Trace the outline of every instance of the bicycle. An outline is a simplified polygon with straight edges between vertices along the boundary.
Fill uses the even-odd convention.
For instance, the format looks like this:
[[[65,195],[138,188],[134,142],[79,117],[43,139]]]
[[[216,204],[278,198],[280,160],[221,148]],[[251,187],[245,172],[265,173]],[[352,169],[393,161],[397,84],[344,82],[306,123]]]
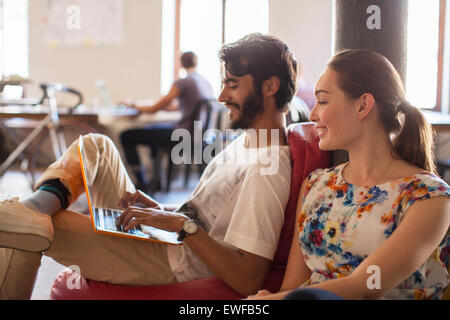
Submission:
[[[4,174],[11,165],[18,159],[22,160],[20,168],[23,172],[28,173],[32,188],[40,177],[40,168],[45,168],[61,157],[63,153],[74,139],[81,135],[89,133],[96,133],[95,129],[80,121],[60,119],[55,94],[58,91],[72,93],[78,97],[78,102],[73,106],[68,108],[68,113],[73,114],[75,110],[82,104],[83,100],[81,93],[74,89],[58,84],[52,84],[44,83],[39,86],[43,91],[43,98],[33,106],[42,105],[47,101],[48,105],[48,113],[27,136],[23,141],[19,142],[17,137],[8,132],[8,130],[3,130],[10,140],[16,145],[14,150],[11,153],[0,165],[0,178]],[[28,147],[29,152],[26,155],[24,152]],[[47,153],[50,146],[52,153]],[[1,126],[5,129],[5,125],[1,122]]]

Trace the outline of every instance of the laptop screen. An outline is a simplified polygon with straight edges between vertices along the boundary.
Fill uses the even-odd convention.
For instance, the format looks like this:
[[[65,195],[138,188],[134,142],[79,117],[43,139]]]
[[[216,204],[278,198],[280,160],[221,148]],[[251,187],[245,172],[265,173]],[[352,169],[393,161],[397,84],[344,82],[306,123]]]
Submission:
[[[99,217],[99,215],[94,215],[94,208],[97,208],[97,206],[94,202],[93,192],[92,194],[93,186],[92,176],[87,172],[89,168],[87,159],[85,157],[84,147],[83,143],[83,139],[80,135],[78,142],[78,148],[80,160],[81,169],[83,180],[88,202],[91,219],[94,229],[97,230],[102,229],[101,225],[97,227],[93,217]],[[170,232],[158,229],[145,225],[141,225],[143,233],[138,238],[178,245],[182,243],[177,240],[178,235],[174,232]]]
[[[95,229],[95,225],[93,219],[93,206],[94,206],[92,194],[92,182],[86,173],[87,163],[85,156],[83,141],[82,136],[80,136],[78,140],[78,148],[80,160],[81,170],[84,184],[90,212],[92,220]]]

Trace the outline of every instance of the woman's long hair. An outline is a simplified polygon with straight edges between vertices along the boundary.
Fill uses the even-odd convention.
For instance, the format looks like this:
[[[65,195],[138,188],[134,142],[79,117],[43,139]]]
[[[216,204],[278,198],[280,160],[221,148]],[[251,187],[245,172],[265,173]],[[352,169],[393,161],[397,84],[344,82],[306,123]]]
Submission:
[[[365,93],[373,94],[381,120],[386,131],[393,138],[392,141],[395,152],[404,160],[429,172],[436,173],[433,148],[433,132],[430,125],[425,119],[421,111],[407,102],[405,96],[405,92],[402,80],[399,74],[387,58],[377,52],[357,49],[339,51],[328,63],[328,67],[338,73],[338,86],[350,97],[357,99]]]

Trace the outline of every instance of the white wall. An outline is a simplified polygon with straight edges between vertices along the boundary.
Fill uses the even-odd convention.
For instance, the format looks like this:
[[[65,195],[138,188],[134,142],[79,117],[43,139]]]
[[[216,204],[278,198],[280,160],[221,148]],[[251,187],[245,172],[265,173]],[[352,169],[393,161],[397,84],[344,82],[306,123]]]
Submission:
[[[331,43],[332,39],[332,0],[270,0],[269,32],[287,43],[287,44],[295,54],[302,70],[302,75],[309,84],[314,85],[324,67],[326,61],[330,58],[332,47]]]
[[[176,9],[176,5],[175,0],[163,0],[162,5],[162,21],[161,58],[161,77],[160,88],[162,93],[164,94],[168,92],[173,82],[174,77],[174,73],[175,65],[174,67],[175,55],[175,31]]]
[[[46,17],[48,0],[32,0],[29,5],[30,15],[30,78],[35,82],[30,90],[30,95],[35,96],[40,94],[37,83],[42,82],[58,82],[80,89],[86,98],[85,103],[89,105],[93,99],[100,96],[96,83],[97,80],[105,80],[113,102],[128,97],[141,99],[146,98],[157,98],[160,94],[161,66],[161,32],[162,0],[123,0],[124,42],[122,46],[107,45],[92,47],[81,46],[77,47],[64,47],[50,48],[44,41],[45,26],[42,20]]]
[[[41,82],[59,82],[80,89],[85,97],[86,104],[91,104],[93,99],[101,97],[96,86],[96,80],[105,80],[113,101],[117,101],[127,97],[141,99],[159,97],[162,88],[161,63],[165,60],[161,55],[162,41],[161,43],[163,7],[162,2],[168,0],[124,0],[124,44],[120,46],[106,45],[95,47],[63,47],[51,48],[44,41],[45,26],[43,20],[46,15],[48,0],[31,0],[30,5],[30,76],[34,83],[29,92],[32,97],[40,94],[37,84]],[[294,52],[301,66],[303,78],[313,86],[331,53],[331,0],[270,0],[270,22],[269,32],[284,40]]]

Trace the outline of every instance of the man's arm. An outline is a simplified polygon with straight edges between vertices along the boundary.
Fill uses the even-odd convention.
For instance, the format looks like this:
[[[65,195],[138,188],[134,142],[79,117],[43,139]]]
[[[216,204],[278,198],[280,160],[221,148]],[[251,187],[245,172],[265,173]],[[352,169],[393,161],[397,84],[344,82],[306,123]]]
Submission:
[[[169,91],[169,92],[154,104],[150,106],[137,106],[133,104],[133,108],[134,108],[141,112],[150,113],[155,113],[158,111],[168,108],[172,106],[172,101],[177,98],[178,98],[180,94],[180,90],[178,88],[174,83]]]
[[[184,241],[191,249],[215,275],[243,296],[247,296],[256,292],[262,288],[268,270],[271,264],[270,260],[254,254],[241,250],[234,250],[224,246],[210,237],[203,229],[200,228],[195,234],[187,236]]]
[[[280,173],[275,175],[261,175],[258,167],[252,167],[253,172],[248,172],[241,182],[240,190],[233,208],[233,213],[224,236],[224,244],[217,241],[200,227],[196,233],[186,236],[183,243],[190,247],[193,253],[217,276],[238,292],[245,296],[256,293],[262,286],[276,248],[284,221],[284,212],[289,196],[290,168],[287,164],[279,168]],[[187,217],[179,213],[148,208],[139,208],[131,207],[124,210],[123,217],[121,223],[126,229],[138,224],[143,224],[169,231],[178,232],[182,229]],[[286,163],[290,160],[286,157]]]
[[[184,240],[184,244],[188,245],[192,250],[214,274],[235,290],[244,296],[256,293],[262,286],[269,268],[271,264],[270,260],[242,250],[234,250],[221,244],[209,236],[203,229],[199,227],[197,233],[187,236]],[[139,224],[149,225],[154,227],[172,232],[179,232],[183,227],[184,222],[188,219],[185,215],[172,212],[157,210],[150,208],[141,208],[131,206],[124,210],[122,216],[118,219],[117,223],[123,225],[126,231]]]

